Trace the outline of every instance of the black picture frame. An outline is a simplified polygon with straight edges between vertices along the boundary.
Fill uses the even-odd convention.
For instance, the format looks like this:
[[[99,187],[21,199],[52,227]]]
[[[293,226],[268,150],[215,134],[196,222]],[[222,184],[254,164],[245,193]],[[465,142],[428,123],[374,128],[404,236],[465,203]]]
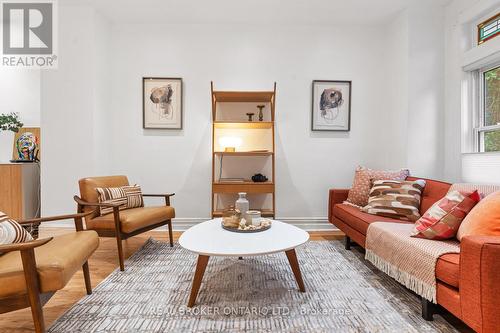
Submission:
[[[183,130],[183,82],[182,78],[178,77],[142,77],[142,111],[143,129],[154,129],[177,130]],[[171,111],[174,113],[178,113],[178,125],[173,126],[165,124],[165,126],[155,125],[148,124],[146,115],[147,109],[146,105],[148,101],[146,95],[146,82],[150,82],[153,81],[157,81],[158,83],[171,81],[177,83],[180,91],[177,97],[179,104],[178,108]]]
[[[352,80],[312,80],[312,90],[311,113],[311,131],[328,131],[345,132],[349,132],[351,128],[351,111],[352,89]],[[327,125],[321,125],[315,124],[315,119],[316,107],[318,107],[321,98],[320,96],[316,96],[317,92],[316,87],[317,85],[330,86],[334,87],[336,86],[343,86],[347,85],[348,92],[347,105],[347,117],[343,117],[345,118],[344,124],[346,122],[348,123],[343,126],[339,126],[336,124],[332,124],[330,129]],[[341,112],[340,111],[337,106],[337,112]],[[345,98],[342,105],[345,105]]]

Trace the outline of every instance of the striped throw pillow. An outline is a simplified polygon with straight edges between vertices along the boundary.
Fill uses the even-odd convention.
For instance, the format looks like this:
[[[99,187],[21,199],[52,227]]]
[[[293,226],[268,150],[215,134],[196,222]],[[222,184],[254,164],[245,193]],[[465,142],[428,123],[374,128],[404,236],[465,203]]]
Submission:
[[[415,181],[378,180],[373,182],[373,186],[370,192],[368,203],[362,210],[368,213],[381,216],[415,222],[420,218],[419,208],[421,200],[421,196],[426,183],[422,178]]]
[[[119,204],[119,210],[139,207],[143,207],[144,203],[141,188],[139,185],[130,185],[128,186],[115,187],[105,188],[96,188],[98,195],[98,199],[99,203],[108,203]],[[100,207],[100,215],[102,216],[113,212],[113,207]]]
[[[18,223],[14,220],[10,218],[4,213],[0,211],[0,244],[6,244],[21,243],[33,240],[32,236]]]

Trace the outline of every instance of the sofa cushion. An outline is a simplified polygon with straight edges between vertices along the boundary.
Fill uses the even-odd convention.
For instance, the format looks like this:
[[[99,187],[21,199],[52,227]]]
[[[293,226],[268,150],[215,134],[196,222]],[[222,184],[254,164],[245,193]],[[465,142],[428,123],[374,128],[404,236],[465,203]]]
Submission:
[[[341,220],[346,224],[366,236],[366,234],[369,224],[375,222],[387,222],[410,223],[406,221],[403,221],[386,217],[369,214],[361,211],[360,209],[347,204],[336,204],[333,209],[333,215]]]
[[[447,284],[456,288],[459,288],[459,270],[460,254],[456,253],[450,253],[441,256],[437,261],[435,270],[436,278],[441,281]]]
[[[372,181],[385,179],[392,180],[405,180],[409,175],[409,169],[403,169],[395,171],[374,170],[360,166],[356,169],[352,186],[348,194],[347,202],[348,202],[356,206],[363,207],[368,203],[369,193],[372,186]]]
[[[421,201],[421,195],[426,184],[425,180],[420,179],[415,181],[378,180],[373,182],[373,187],[371,188],[368,203],[362,210],[368,213],[398,219],[403,219],[409,221],[415,221],[420,218],[420,214],[419,210]]]
[[[99,243],[99,238],[96,232],[92,231],[83,231],[79,232],[74,232],[55,237],[51,241],[34,249],[38,275],[40,282],[40,289],[42,293],[59,290],[63,288],[76,271],[80,270],[82,266],[97,248]],[[0,257],[0,297],[26,293],[26,286],[21,256],[19,251],[12,251]]]
[[[142,228],[162,222],[175,217],[175,211],[173,207],[167,206],[154,206],[150,207],[142,207],[123,210],[119,212],[122,232],[129,233]],[[112,213],[90,220],[87,224],[90,229],[109,229],[114,230],[115,228],[114,216]]]
[[[461,223],[471,209],[479,202],[480,198],[477,190],[471,193],[456,191],[451,191],[443,198],[434,204],[420,219],[416,221],[412,236],[417,237],[438,240],[450,239],[455,237]]]
[[[487,196],[478,203],[467,215],[458,229],[457,237],[460,242],[464,236],[500,236],[500,190]]]

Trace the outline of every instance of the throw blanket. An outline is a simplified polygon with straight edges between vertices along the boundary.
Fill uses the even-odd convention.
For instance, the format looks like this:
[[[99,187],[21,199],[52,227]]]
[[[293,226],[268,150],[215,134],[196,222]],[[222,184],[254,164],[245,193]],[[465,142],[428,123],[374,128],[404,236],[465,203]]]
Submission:
[[[375,222],[370,224],[367,232],[366,243],[366,253],[365,258],[379,269],[419,295],[432,302],[437,304],[436,295],[436,287],[435,268],[438,258],[442,255],[448,253],[460,253],[460,247],[459,242],[455,240],[440,241],[409,237],[413,228],[413,224],[394,223],[382,222]]]

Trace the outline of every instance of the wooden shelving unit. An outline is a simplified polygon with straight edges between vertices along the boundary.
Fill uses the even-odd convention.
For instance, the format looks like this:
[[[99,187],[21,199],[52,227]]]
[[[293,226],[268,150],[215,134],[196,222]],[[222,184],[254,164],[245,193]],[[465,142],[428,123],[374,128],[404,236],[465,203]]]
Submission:
[[[253,200],[249,198],[251,209],[259,209],[264,217],[275,217],[275,110],[276,82],[272,91],[215,91],[212,81],[211,86],[212,108],[212,190],[211,213],[212,217],[221,217],[223,210],[229,205],[223,205],[219,196],[230,195],[235,200],[238,192],[245,192],[253,196],[271,196],[257,202],[270,203],[270,207],[259,207],[254,205]],[[227,166],[221,162],[226,157],[230,158],[226,163],[245,160],[244,164],[247,171],[255,165],[254,174],[263,172],[270,180],[266,182],[254,182],[249,179],[249,175],[236,175],[246,180],[241,182],[225,181],[219,179],[222,172],[222,168]],[[218,139],[228,134],[239,138],[243,143],[242,147],[233,152],[224,151],[224,147],[218,144]],[[263,121],[259,121],[257,105],[265,105]],[[246,112],[255,112],[253,121],[248,121]],[[270,174],[266,174],[260,169],[264,165],[269,166]]]

